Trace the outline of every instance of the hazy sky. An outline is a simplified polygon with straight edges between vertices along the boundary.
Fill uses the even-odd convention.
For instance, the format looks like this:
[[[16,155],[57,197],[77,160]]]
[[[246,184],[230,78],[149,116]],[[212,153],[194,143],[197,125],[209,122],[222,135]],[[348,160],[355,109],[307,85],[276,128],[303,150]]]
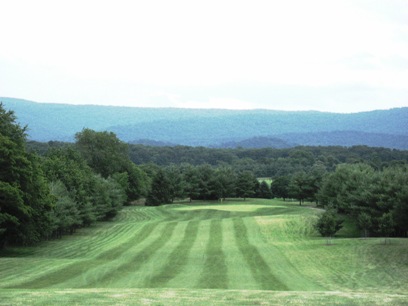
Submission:
[[[34,1],[0,0],[0,96],[21,98],[44,102],[165,107],[244,108],[261,108],[287,110],[312,110],[350,112],[408,106],[408,0],[303,0],[255,1],[192,0],[134,1],[38,0]]]

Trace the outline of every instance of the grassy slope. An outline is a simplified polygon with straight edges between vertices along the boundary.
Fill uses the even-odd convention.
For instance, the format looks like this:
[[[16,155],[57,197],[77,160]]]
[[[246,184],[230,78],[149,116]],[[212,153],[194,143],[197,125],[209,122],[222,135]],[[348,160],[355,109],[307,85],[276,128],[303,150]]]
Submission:
[[[379,239],[353,239],[345,237],[350,229],[340,232],[333,245],[326,246],[325,241],[316,235],[312,226],[318,210],[277,201],[252,200],[248,201],[229,201],[224,204],[198,203],[194,205],[171,205],[160,207],[129,207],[124,209],[114,222],[106,222],[57,241],[46,242],[36,248],[17,248],[2,254],[0,258],[0,304],[16,304],[95,303],[196,304],[235,304],[258,303],[282,304],[288,301],[293,303],[324,304],[328,303],[361,304],[408,303],[408,239],[392,239],[391,245],[384,246]]]

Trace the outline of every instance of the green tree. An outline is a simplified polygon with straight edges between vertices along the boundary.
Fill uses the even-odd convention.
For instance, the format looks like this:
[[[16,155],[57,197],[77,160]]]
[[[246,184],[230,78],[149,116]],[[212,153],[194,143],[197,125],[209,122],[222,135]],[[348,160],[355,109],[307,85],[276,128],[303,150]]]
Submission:
[[[309,176],[303,171],[294,174],[291,179],[289,185],[289,193],[292,197],[297,199],[298,201],[299,199],[299,205],[303,205],[302,204],[306,198],[310,195],[311,187]]]
[[[175,165],[170,165],[164,169],[165,173],[170,185],[170,198],[172,203],[175,199],[180,199],[185,197],[186,194],[185,189],[186,186],[181,171],[180,167],[179,167]]]
[[[325,165],[321,161],[317,161],[312,167],[308,174],[309,174],[309,193],[308,197],[310,201],[314,201],[318,206],[318,194],[320,190],[323,180],[327,173]]]
[[[106,179],[98,175],[94,175],[94,187],[92,200],[94,204],[95,210],[97,214],[96,216],[97,220],[102,220],[109,219],[115,216],[125,203],[126,199],[126,195],[125,191],[119,183],[110,177]]]
[[[396,226],[399,230],[401,235],[406,237],[408,233],[408,185],[407,183],[396,195],[396,197],[395,206],[392,212],[393,214],[393,218],[395,222]]]
[[[52,197],[50,196],[48,186],[40,167],[38,158],[33,154],[26,151],[25,146],[26,139],[25,128],[21,128],[16,122],[16,117],[12,111],[6,111],[0,102],[0,249],[10,242],[21,244],[31,244],[39,241],[49,235],[52,230],[50,219],[50,214],[52,207]]]
[[[115,134],[111,132],[99,132],[89,129],[84,129],[75,135],[76,142],[76,146],[90,167],[105,178],[117,172],[123,172],[123,170],[126,166],[129,160],[128,151],[128,146],[117,138]]]
[[[343,220],[339,219],[336,215],[333,210],[328,210],[321,214],[315,225],[316,230],[322,235],[322,236],[327,238],[327,244],[331,244],[331,239],[342,227]]]
[[[126,190],[128,201],[136,200],[147,195],[149,187],[149,179],[147,175],[141,168],[129,161],[126,166],[123,170],[128,176],[128,184]]]
[[[214,194],[213,185],[211,181],[213,179],[215,170],[208,164],[204,164],[197,167],[197,170],[199,174],[199,178],[198,187],[200,193],[199,198],[205,200],[214,199]]]
[[[52,212],[53,232],[54,237],[60,238],[63,235],[67,233],[71,234],[75,232],[76,229],[82,225],[80,214],[77,204],[65,186],[60,180],[50,183],[50,190],[51,194],[55,197],[55,204],[54,208]]]
[[[385,213],[378,219],[379,229],[380,234],[384,236],[384,244],[388,244],[387,243],[388,238],[393,231],[394,231],[394,227],[395,225],[391,213]]]
[[[190,198],[191,203],[193,199],[197,199],[200,195],[200,176],[198,171],[197,168],[190,165],[187,165],[183,172],[183,179],[185,186],[185,191],[186,195]]]
[[[342,164],[337,166],[336,171],[328,176],[324,181],[318,196],[321,203],[326,206],[331,205],[342,213],[352,214],[356,217],[362,211],[366,212],[368,208],[372,207],[376,201],[374,189],[377,185],[378,177],[373,168],[365,164]]]
[[[289,190],[290,178],[287,176],[281,176],[274,179],[273,180],[271,184],[271,190],[273,197],[281,198],[285,201],[289,196]]]
[[[358,226],[364,231],[364,235],[365,239],[368,235],[368,232],[369,230],[372,226],[372,220],[371,215],[365,212],[363,212],[359,214],[358,217],[357,222],[358,220]]]
[[[234,172],[231,167],[221,167],[216,169],[210,181],[210,189],[214,198],[220,200],[225,200],[225,198],[235,196],[236,177]]]
[[[391,212],[395,224],[396,234],[407,237],[408,233],[408,165],[396,165],[384,169],[381,181],[378,183],[382,188],[383,199],[379,204],[382,213],[386,213]]]
[[[151,186],[151,189],[146,199],[146,206],[158,206],[162,204],[167,204],[171,203],[171,184],[164,171],[163,170],[159,170],[153,179]]]
[[[108,178],[116,173],[121,173],[126,172],[128,175],[128,182],[126,190],[129,201],[136,200],[142,196],[146,196],[148,188],[147,185],[147,177],[145,173],[129,159],[129,149],[127,144],[118,139],[114,133],[110,132],[97,132],[90,129],[85,129],[75,135],[77,148],[90,167],[104,178]]]
[[[93,197],[95,193],[95,174],[82,157],[77,151],[70,147],[51,149],[45,157],[42,163],[42,167],[49,181],[54,182],[61,181],[64,185],[77,204],[77,208],[79,212],[80,219],[80,223],[85,226],[88,226],[97,220],[97,212],[94,204]]]
[[[248,171],[244,171],[240,173],[239,173],[237,178],[236,185],[236,193],[238,197],[243,198],[244,198],[244,202],[245,201],[247,197],[251,197],[255,195],[256,187],[258,186],[258,182],[256,178],[252,172]]]

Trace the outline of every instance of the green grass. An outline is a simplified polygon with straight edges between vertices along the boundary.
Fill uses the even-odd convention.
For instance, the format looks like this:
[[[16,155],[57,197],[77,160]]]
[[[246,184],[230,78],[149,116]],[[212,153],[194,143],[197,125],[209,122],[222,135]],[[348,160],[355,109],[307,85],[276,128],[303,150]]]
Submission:
[[[356,230],[349,221],[330,246],[325,246],[325,240],[318,236],[312,226],[321,211],[312,207],[300,207],[295,203],[272,200],[229,200],[221,204],[206,202],[176,204],[157,207],[126,207],[114,221],[101,223],[59,240],[45,242],[36,247],[8,249],[0,254],[0,305],[107,304],[186,305],[235,304],[311,304],[375,305],[408,303],[408,239],[391,239],[391,245],[384,245],[381,238],[362,239],[349,237],[357,234]]]

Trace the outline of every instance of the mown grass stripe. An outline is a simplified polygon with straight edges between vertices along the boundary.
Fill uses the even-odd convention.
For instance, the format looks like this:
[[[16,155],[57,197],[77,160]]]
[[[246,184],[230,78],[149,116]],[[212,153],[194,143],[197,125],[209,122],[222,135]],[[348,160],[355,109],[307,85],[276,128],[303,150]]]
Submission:
[[[109,249],[99,254],[96,258],[96,259],[103,260],[112,260],[118,257],[124,252],[135,245],[138,244],[146,239],[153,231],[159,224],[160,223],[146,223],[137,234],[130,239],[112,249]]]
[[[234,232],[237,245],[247,264],[254,278],[257,282],[262,290],[287,290],[288,288],[275,277],[270,268],[258,251],[258,249],[249,242],[247,230],[246,226],[242,218],[233,218]]]
[[[115,281],[124,277],[130,273],[133,273],[139,270],[149,259],[156,252],[170,239],[178,222],[168,222],[164,227],[161,235],[144,248],[138,252],[133,256],[128,257],[123,259],[122,264],[110,270],[98,279],[92,282],[88,282],[86,288],[99,287],[109,287],[112,281]]]
[[[137,232],[141,226],[136,226],[132,224],[127,225],[113,226],[101,232],[95,233],[92,237],[91,235],[87,236],[87,239],[79,239],[72,241],[70,241],[69,248],[67,248],[67,242],[62,242],[54,248],[54,252],[47,254],[42,254],[43,257],[48,257],[66,259],[90,258],[100,253],[107,246],[115,247],[113,241],[120,241],[124,239],[124,237],[128,238],[133,236]]]
[[[12,288],[18,288],[37,289],[56,285],[78,276],[86,271],[94,268],[102,264],[100,261],[90,260],[84,260],[80,261],[77,261],[62,268],[56,270],[34,279],[11,287]],[[148,223],[138,233],[129,240],[112,250],[108,250],[100,254],[96,259],[107,260],[114,259],[131,246],[141,242],[151,233],[158,224],[154,224]]]
[[[63,268],[55,270],[42,276],[20,284],[11,286],[5,288],[22,289],[37,289],[49,287],[59,283],[65,282],[67,280],[75,277],[83,273],[87,270],[96,267],[99,263],[92,260],[84,260],[82,261],[78,261],[63,267]]]
[[[159,272],[150,277],[145,282],[144,287],[164,287],[168,282],[179,274],[182,270],[184,266],[188,263],[188,259],[190,251],[197,237],[198,231],[199,221],[190,221],[185,229],[183,239],[172,252],[169,257],[166,264],[162,268]]]
[[[224,253],[227,259],[228,267],[229,289],[237,289],[258,290],[259,286],[248,267],[246,262],[237,245],[235,239],[233,220],[233,218],[228,218],[223,221],[223,238],[225,242],[223,246]]]
[[[206,259],[204,265],[204,269],[202,273],[197,287],[205,289],[224,289],[228,288],[228,280],[227,267],[225,257],[222,248],[223,238],[222,219],[213,219],[211,220],[209,236],[210,235],[206,248]]]

